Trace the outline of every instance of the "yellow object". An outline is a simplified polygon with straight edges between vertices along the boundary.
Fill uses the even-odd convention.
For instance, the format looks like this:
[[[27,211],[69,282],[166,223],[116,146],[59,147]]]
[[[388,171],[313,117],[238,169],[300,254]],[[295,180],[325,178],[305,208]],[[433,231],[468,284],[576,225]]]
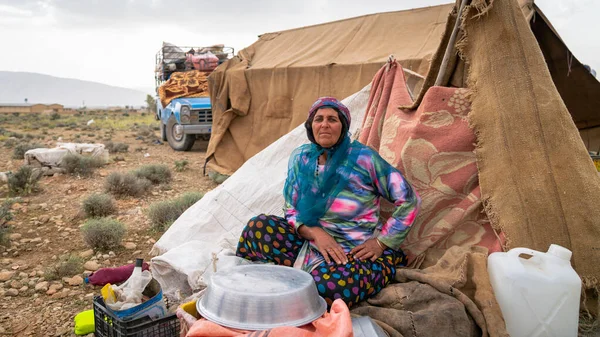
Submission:
[[[86,335],[95,332],[94,313],[94,309],[81,312],[74,317],[75,324],[74,333],[77,335]]]
[[[181,305],[180,308],[181,308],[189,314],[193,316],[198,319],[200,318],[200,316],[196,308],[196,300],[195,300],[188,302]]]
[[[112,287],[110,283],[107,283],[101,290],[101,294],[103,298],[105,303],[114,303],[118,300],[116,300],[116,296]]]
[[[598,172],[599,171],[600,173],[600,158],[594,158],[593,161],[595,166]]]

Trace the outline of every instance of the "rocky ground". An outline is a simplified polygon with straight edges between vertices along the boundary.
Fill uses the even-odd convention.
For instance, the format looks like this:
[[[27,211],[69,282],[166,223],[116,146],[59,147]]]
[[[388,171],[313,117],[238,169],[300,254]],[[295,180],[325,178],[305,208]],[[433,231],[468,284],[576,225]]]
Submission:
[[[150,260],[149,251],[163,233],[152,230],[146,212],[149,205],[158,201],[169,200],[189,191],[207,192],[218,185],[202,174],[207,142],[198,141],[191,152],[175,152],[165,143],[157,142],[158,131],[152,129],[159,125],[149,116],[127,116],[115,113],[94,115],[89,113],[55,119],[44,116],[23,120],[22,116],[2,116],[0,125],[4,130],[41,138],[34,141],[53,148],[57,141],[104,143],[108,140],[129,144],[128,153],[111,154],[111,162],[86,178],[63,174],[42,177],[38,191],[28,196],[19,197],[11,207],[13,218],[9,223],[8,243],[0,246],[0,336],[73,336],[73,318],[78,313],[92,308],[93,296],[98,295],[101,289],[84,283],[84,277],[99,268],[119,266],[130,263],[139,257]],[[83,242],[80,228],[85,221],[81,209],[81,201],[90,194],[103,191],[104,178],[113,171],[127,172],[144,164],[166,164],[172,169],[173,181],[168,185],[154,187],[148,194],[140,198],[117,199],[118,215],[112,216],[126,225],[127,233],[120,247],[104,252],[92,250]],[[17,170],[23,163],[23,159],[12,159],[14,148],[5,146],[11,137],[5,135],[0,140],[0,172]],[[48,271],[69,255],[78,257],[83,265],[83,271],[57,278]],[[174,162],[186,159],[189,163],[186,170],[179,172],[174,170]],[[7,186],[0,182],[0,202],[9,198]],[[85,121],[95,118],[104,120],[89,127]],[[142,137],[139,130],[144,127],[146,131]],[[26,141],[17,138],[17,143]]]

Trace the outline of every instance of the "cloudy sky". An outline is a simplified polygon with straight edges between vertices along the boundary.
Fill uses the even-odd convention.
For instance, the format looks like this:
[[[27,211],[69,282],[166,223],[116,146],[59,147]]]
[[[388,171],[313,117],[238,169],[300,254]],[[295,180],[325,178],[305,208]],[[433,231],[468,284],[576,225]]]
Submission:
[[[236,51],[253,43],[260,34],[367,14],[434,5],[451,2],[447,0],[232,0],[224,1],[178,0],[0,0],[0,70],[36,72],[55,76],[81,79],[119,86],[149,90],[153,88],[154,56],[164,41],[180,45],[204,46],[220,43],[234,47]],[[600,27],[597,16],[600,11],[600,1],[588,0],[537,0],[537,4],[542,9],[579,60],[600,71],[600,38],[596,33]]]

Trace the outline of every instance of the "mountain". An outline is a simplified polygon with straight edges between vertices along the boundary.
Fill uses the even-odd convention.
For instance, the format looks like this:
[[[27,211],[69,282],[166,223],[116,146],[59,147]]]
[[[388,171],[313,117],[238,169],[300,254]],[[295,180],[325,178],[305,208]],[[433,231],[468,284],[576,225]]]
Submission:
[[[69,107],[81,107],[85,101],[85,106],[92,107],[125,106],[145,106],[146,92],[127,88],[112,86],[95,82],[56,77],[37,73],[20,72],[0,71],[0,103],[23,103],[26,97],[31,104],[40,103],[50,104],[57,103]]]

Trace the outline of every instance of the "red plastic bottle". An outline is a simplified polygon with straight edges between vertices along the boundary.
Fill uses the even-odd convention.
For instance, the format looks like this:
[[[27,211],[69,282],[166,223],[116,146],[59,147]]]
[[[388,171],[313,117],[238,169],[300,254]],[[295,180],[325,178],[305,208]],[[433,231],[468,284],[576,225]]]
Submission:
[[[98,270],[94,272],[84,280],[87,284],[88,283],[99,286],[103,286],[108,283],[113,284],[118,284],[127,280],[132,274],[136,264],[129,264],[123,266],[112,268],[103,268]],[[142,270],[149,270],[149,265],[144,262],[142,266]]]

